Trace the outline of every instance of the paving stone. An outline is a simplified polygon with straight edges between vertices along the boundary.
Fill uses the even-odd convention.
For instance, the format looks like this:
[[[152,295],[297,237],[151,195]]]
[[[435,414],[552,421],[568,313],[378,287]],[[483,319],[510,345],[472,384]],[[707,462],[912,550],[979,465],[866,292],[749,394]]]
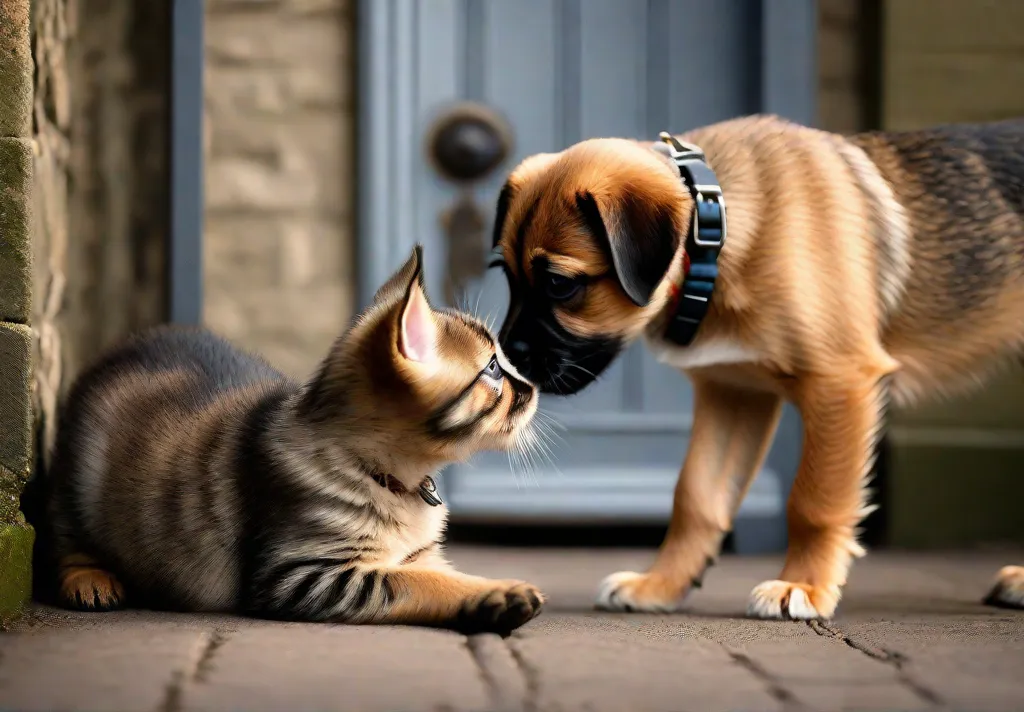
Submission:
[[[488,694],[482,677],[466,645],[465,638],[448,632],[413,628],[275,624],[267,623],[258,627],[244,628],[228,636],[206,663],[207,673],[187,682],[182,697],[184,710],[208,711],[233,710],[281,712],[328,711],[395,712],[399,710],[481,710],[489,708]]]
[[[469,649],[475,659],[490,693],[492,707],[496,712],[500,712],[525,709],[530,696],[530,691],[524,674],[510,644],[506,640],[495,634],[472,635],[467,641]]]
[[[575,616],[556,614],[540,618],[512,637],[510,644],[520,659],[532,697],[532,706],[540,710],[644,710],[649,712],[693,710],[698,711],[750,709],[765,710],[781,709],[781,701],[770,692],[770,685],[733,659],[723,646],[712,641],[686,635],[665,625],[663,616]]]
[[[933,709],[934,705],[914,692],[911,688],[903,684],[893,682],[878,684],[844,684],[838,685],[799,683],[786,685],[786,689],[793,695],[796,702],[815,712],[838,712],[875,710],[889,712],[896,710],[904,711]]]
[[[1020,710],[1024,694],[1024,613],[980,607],[970,586],[942,587],[934,582],[955,580],[965,568],[960,558],[874,554],[857,566],[861,584],[848,592],[848,613],[823,636],[804,623],[748,620],[732,613],[751,586],[779,565],[777,560],[726,557],[696,605],[697,613],[670,615],[628,615],[594,612],[590,607],[592,587],[607,570],[642,568],[651,552],[566,551],[453,547],[452,558],[471,573],[519,577],[538,582],[552,597],[544,614],[506,640],[490,635],[466,638],[440,631],[409,628],[279,624],[230,616],[178,615],[140,611],[93,615],[36,607],[17,625],[16,634],[0,635],[0,709],[212,711],[259,710],[488,710],[657,712],[691,710]],[[1019,556],[975,555],[972,566],[978,573],[996,569],[1000,562],[1024,559]]]
[[[155,710],[165,704],[169,685],[173,678],[194,667],[205,644],[204,633],[193,630],[180,630],[166,623],[161,629],[151,630],[147,636],[132,627],[85,630],[52,629],[30,633],[12,633],[0,635],[0,709],[24,712],[93,712],[100,709],[127,712]]]
[[[737,650],[748,657],[767,673],[785,683],[793,682],[846,684],[865,683],[871,684],[896,683],[897,671],[894,666],[868,656],[840,641],[822,638],[817,641],[802,638],[779,640],[760,641],[746,645]],[[796,623],[805,628],[806,624]]]
[[[1024,694],[1024,612],[987,609],[978,606],[973,614],[891,615],[885,620],[852,620],[841,623],[844,634],[861,645],[898,652],[904,675],[929,694],[955,708],[977,710],[1003,710],[1020,709]]]

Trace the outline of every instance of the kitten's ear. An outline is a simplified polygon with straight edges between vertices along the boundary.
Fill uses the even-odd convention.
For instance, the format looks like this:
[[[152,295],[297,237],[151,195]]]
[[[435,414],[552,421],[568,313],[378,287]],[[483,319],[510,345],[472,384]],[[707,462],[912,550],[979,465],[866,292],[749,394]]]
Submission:
[[[422,280],[422,245],[416,244],[406,262],[376,292],[372,303],[381,305],[394,304],[398,299],[406,297],[410,282],[416,279]]]
[[[428,301],[423,287],[422,256],[422,249],[417,245],[409,261],[399,274],[406,274],[408,280],[400,309],[398,344],[399,352],[407,359],[421,363],[432,363],[436,358],[437,329],[432,310]],[[405,269],[414,263],[410,273]]]

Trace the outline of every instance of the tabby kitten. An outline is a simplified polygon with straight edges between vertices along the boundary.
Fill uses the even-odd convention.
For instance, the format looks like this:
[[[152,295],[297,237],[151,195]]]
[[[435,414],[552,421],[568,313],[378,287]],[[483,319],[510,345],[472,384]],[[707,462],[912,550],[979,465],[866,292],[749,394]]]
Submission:
[[[305,385],[294,384],[261,360],[200,329],[161,327],[130,340],[80,377],[70,394],[59,430],[48,497],[59,599],[65,606],[90,610],[114,610],[130,599],[152,606],[193,611],[228,611],[293,620],[436,625],[467,631],[509,632],[539,614],[544,597],[533,585],[513,580],[490,580],[457,572],[444,560],[441,541],[448,513],[431,478],[440,467],[484,449],[509,449],[527,432],[537,405],[536,390],[513,369],[486,328],[470,315],[430,307],[422,283],[420,247],[377,294],[372,305],[334,345],[316,374]]]

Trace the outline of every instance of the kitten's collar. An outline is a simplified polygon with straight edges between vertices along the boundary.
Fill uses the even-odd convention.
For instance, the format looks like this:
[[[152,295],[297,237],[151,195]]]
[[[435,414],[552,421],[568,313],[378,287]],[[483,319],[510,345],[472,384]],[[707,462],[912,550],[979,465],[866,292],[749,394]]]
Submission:
[[[364,461],[359,460],[360,469],[381,486],[397,496],[403,496],[413,494],[398,478],[383,470]],[[432,476],[426,476],[415,492],[424,502],[431,506],[437,506],[443,504]]]

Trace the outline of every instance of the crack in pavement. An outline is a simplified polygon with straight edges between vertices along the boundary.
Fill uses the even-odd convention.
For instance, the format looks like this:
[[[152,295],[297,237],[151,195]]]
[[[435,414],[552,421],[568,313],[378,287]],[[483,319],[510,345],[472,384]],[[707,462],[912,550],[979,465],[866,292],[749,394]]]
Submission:
[[[536,712],[539,708],[540,680],[538,671],[526,661],[526,657],[515,643],[511,637],[503,640],[504,644],[510,652],[514,660],[526,687],[526,695],[523,701],[523,708],[525,712]]]
[[[217,628],[211,634],[193,670],[192,678],[192,682],[199,683],[205,683],[208,679],[213,669],[212,662],[215,655],[228,639],[227,633]]]
[[[470,635],[465,638],[466,647],[476,666],[489,698],[496,709],[504,709],[505,693],[487,660],[488,656],[484,649],[484,643],[481,635]]]
[[[183,708],[183,700],[185,691],[188,684],[206,683],[213,668],[212,661],[217,651],[227,640],[227,634],[218,628],[208,634],[204,632],[199,639],[203,644],[195,646],[197,654],[192,664],[174,671],[167,685],[163,700],[158,712],[180,712]]]
[[[797,710],[804,709],[804,705],[797,699],[795,695],[784,686],[781,681],[771,674],[760,665],[744,653],[732,649],[725,644],[721,644],[724,650],[735,663],[749,672],[766,685],[769,696],[781,703],[783,710]]]
[[[897,674],[897,680],[930,705],[942,707],[946,706],[945,700],[938,694],[913,678],[905,668],[910,659],[902,653],[884,648],[875,648],[852,638],[833,624],[817,620],[811,620],[806,623],[814,632],[820,636],[837,640],[865,655],[893,667]]]
[[[532,672],[528,665],[521,659],[517,650],[496,634],[484,633],[466,637],[466,647],[475,663],[493,708],[502,712],[518,712],[536,709],[534,687],[531,687]]]

